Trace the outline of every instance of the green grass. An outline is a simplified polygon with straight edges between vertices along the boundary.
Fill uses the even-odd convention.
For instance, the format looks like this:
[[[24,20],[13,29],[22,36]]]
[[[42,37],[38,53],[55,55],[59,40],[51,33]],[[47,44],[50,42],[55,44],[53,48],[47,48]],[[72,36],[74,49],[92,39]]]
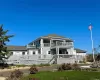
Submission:
[[[100,72],[94,72],[80,71],[64,71],[60,72],[40,72],[36,74],[27,76],[22,78],[21,80],[29,80],[29,78],[38,78],[40,80],[100,80]],[[67,79],[63,79],[64,77],[69,78]]]

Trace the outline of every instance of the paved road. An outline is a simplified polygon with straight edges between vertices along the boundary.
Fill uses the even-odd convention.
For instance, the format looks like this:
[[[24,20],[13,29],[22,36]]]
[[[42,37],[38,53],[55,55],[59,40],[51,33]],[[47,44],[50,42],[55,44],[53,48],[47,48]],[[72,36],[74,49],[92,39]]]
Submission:
[[[53,66],[49,67],[43,67],[37,69],[40,71],[53,71],[51,70],[58,68],[56,66]],[[0,76],[7,77],[11,74],[12,71],[2,71],[4,72],[0,72]],[[29,73],[29,69],[21,69],[21,70],[24,74],[28,74]]]

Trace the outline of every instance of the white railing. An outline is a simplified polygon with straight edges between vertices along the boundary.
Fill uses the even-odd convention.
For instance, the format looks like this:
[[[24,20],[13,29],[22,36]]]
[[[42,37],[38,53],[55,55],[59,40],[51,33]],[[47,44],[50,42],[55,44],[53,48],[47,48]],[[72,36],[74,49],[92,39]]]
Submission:
[[[36,48],[36,46],[31,45],[27,45],[27,48]]]
[[[70,42],[56,42],[58,43],[53,43],[52,42],[51,47],[59,46],[64,47],[64,46],[68,47],[72,47],[74,45]]]
[[[50,43],[44,43],[44,47],[50,47]]]
[[[57,54],[57,58],[75,58],[76,55],[66,54]]]
[[[39,48],[41,46],[39,45],[36,46],[35,44],[34,46],[32,45],[27,45],[27,48]]]

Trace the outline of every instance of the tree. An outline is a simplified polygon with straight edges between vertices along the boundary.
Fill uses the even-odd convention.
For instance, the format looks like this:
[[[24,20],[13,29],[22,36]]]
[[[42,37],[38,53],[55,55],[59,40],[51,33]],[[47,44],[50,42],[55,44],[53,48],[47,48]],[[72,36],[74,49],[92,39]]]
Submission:
[[[8,39],[14,36],[15,35],[7,35],[8,30],[3,31],[5,30],[3,30],[3,25],[0,25],[0,61],[3,61],[3,58],[7,58],[4,56],[8,54],[7,45],[6,47],[6,42],[7,42],[11,41]]]

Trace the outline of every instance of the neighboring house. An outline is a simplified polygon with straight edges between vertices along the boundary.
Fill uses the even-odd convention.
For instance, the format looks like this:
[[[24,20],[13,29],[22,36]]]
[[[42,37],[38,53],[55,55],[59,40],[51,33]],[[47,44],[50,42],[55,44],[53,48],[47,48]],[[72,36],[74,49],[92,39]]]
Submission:
[[[25,46],[7,46],[7,49],[10,51],[11,55],[7,61],[10,64],[23,64],[27,65],[36,64],[42,64],[40,63],[44,64],[48,63],[50,64],[54,63],[56,64],[69,63],[73,63],[81,61],[83,61],[83,59],[84,59],[86,55],[86,51],[74,48],[74,44],[73,40],[69,39],[70,38],[65,38],[65,37],[54,34],[49,35],[40,37],[37,39],[31,42]]]

